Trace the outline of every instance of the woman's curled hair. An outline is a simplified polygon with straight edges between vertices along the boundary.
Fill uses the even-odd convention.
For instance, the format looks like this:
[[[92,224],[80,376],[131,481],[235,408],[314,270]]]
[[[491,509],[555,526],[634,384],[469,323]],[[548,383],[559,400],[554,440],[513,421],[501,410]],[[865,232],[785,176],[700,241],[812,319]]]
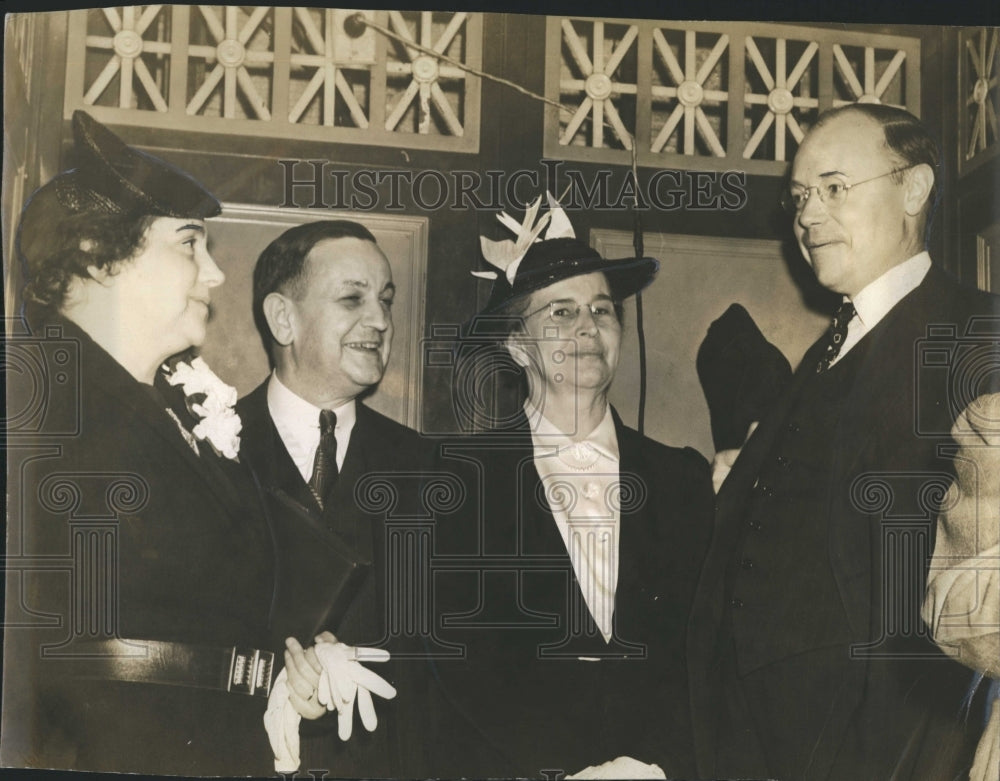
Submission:
[[[44,188],[32,198],[22,215],[17,237],[17,249],[23,266],[25,283],[24,299],[58,308],[62,306],[73,277],[88,278],[90,266],[114,274],[120,263],[130,260],[143,248],[147,231],[155,216],[120,214],[88,209],[74,212],[60,206],[54,191]]]

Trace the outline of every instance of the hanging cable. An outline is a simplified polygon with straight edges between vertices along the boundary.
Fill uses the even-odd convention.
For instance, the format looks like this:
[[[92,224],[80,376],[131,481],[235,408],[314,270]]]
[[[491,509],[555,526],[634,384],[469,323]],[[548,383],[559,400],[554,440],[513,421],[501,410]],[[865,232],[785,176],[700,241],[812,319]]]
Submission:
[[[478,77],[506,86],[532,99],[566,112],[570,111],[557,101],[529,90],[515,82],[472,67],[431,48],[417,43],[370,19],[359,12],[346,18],[344,23],[345,33],[352,37],[359,37],[365,27],[369,27],[387,37],[400,43],[406,48],[421,52]],[[633,246],[636,259],[644,257],[643,233],[639,203],[638,161],[637,148],[634,137],[624,128],[614,126],[606,120],[602,120],[603,125],[612,129],[630,153],[634,192],[633,197]],[[642,293],[636,293],[636,315],[639,358],[639,393],[637,427],[640,434],[644,434],[647,375],[646,344],[643,322]],[[625,131],[625,138],[620,134]]]
[[[645,412],[647,381],[647,370],[646,347],[643,316],[642,290],[636,293],[636,326],[638,343],[639,365],[639,391],[637,429],[640,435],[644,435]],[[632,161],[631,170],[633,181],[634,192],[632,209],[633,213],[633,247],[636,260],[640,259],[645,256],[643,233],[639,203],[638,162],[636,145],[632,143]]]
[[[385,36],[399,42],[408,48],[416,50],[440,60],[471,74],[506,86],[526,96],[562,110],[566,109],[559,102],[533,92],[513,81],[477,69],[426,46],[419,44],[396,33],[389,28],[368,19],[363,13],[359,12],[345,19],[345,31],[348,24],[370,27]]]

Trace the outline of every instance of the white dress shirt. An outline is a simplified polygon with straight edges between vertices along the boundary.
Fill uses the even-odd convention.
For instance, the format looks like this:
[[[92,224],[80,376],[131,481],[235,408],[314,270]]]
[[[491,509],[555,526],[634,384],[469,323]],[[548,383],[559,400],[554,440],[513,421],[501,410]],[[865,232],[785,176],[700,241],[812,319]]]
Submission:
[[[929,254],[924,251],[895,266],[861,290],[858,294],[851,299],[856,311],[856,316],[849,322],[847,334],[837,358],[831,362],[831,366],[835,364],[842,358],[871,330],[878,324],[899,301],[918,286],[923,280],[932,264]],[[845,296],[844,301],[850,300]]]
[[[618,443],[610,406],[598,426],[582,440],[574,440],[563,433],[526,401],[525,412],[532,425],[534,461],[556,524],[565,545],[577,578],[581,585],[585,604],[607,643],[611,638],[615,594],[618,578],[620,510],[619,500],[620,460]]]
[[[272,372],[267,389],[267,404],[274,424],[288,452],[304,480],[308,483],[312,475],[315,457],[321,435],[319,422],[320,408],[303,399],[285,386],[278,378],[276,373]],[[338,469],[342,469],[356,417],[355,399],[333,410],[337,418],[335,433],[337,444],[336,460]]]

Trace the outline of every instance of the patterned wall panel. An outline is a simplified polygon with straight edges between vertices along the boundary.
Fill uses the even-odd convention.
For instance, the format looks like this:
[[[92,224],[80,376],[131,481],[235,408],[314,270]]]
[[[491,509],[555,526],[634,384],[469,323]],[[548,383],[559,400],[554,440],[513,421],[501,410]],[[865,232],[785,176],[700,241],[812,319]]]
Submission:
[[[960,170],[964,173],[995,157],[1000,146],[997,113],[1000,108],[1000,54],[997,47],[1000,42],[1000,28],[967,28],[959,31],[959,83],[958,87],[959,155]]]
[[[149,5],[73,11],[70,16],[65,117],[77,108],[88,108],[100,121],[197,131],[473,152],[479,151],[480,80],[452,63],[480,68],[482,49],[481,14],[419,11],[363,11],[306,7]],[[353,18],[358,13],[397,36],[390,38]],[[424,47],[453,61],[445,62],[417,47]]]
[[[677,22],[550,17],[547,26],[546,97],[559,101],[564,108],[547,110],[544,153],[552,158],[629,164],[634,140],[639,165],[718,170],[736,166],[751,173],[782,174],[806,129],[821,110],[855,101],[880,102],[904,107],[919,115],[920,41],[914,38],[772,24]]]

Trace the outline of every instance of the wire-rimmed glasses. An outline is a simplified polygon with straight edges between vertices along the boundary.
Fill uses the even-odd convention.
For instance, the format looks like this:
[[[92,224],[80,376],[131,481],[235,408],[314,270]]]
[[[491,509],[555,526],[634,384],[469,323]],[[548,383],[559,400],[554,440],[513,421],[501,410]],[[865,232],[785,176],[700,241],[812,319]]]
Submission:
[[[851,189],[913,168],[917,164],[912,164],[904,167],[894,169],[879,175],[857,182],[849,183],[833,178],[824,181],[820,184],[806,187],[789,187],[781,194],[781,205],[790,214],[798,214],[805,206],[814,190],[821,202],[828,207],[839,207],[846,201],[848,193]]]

